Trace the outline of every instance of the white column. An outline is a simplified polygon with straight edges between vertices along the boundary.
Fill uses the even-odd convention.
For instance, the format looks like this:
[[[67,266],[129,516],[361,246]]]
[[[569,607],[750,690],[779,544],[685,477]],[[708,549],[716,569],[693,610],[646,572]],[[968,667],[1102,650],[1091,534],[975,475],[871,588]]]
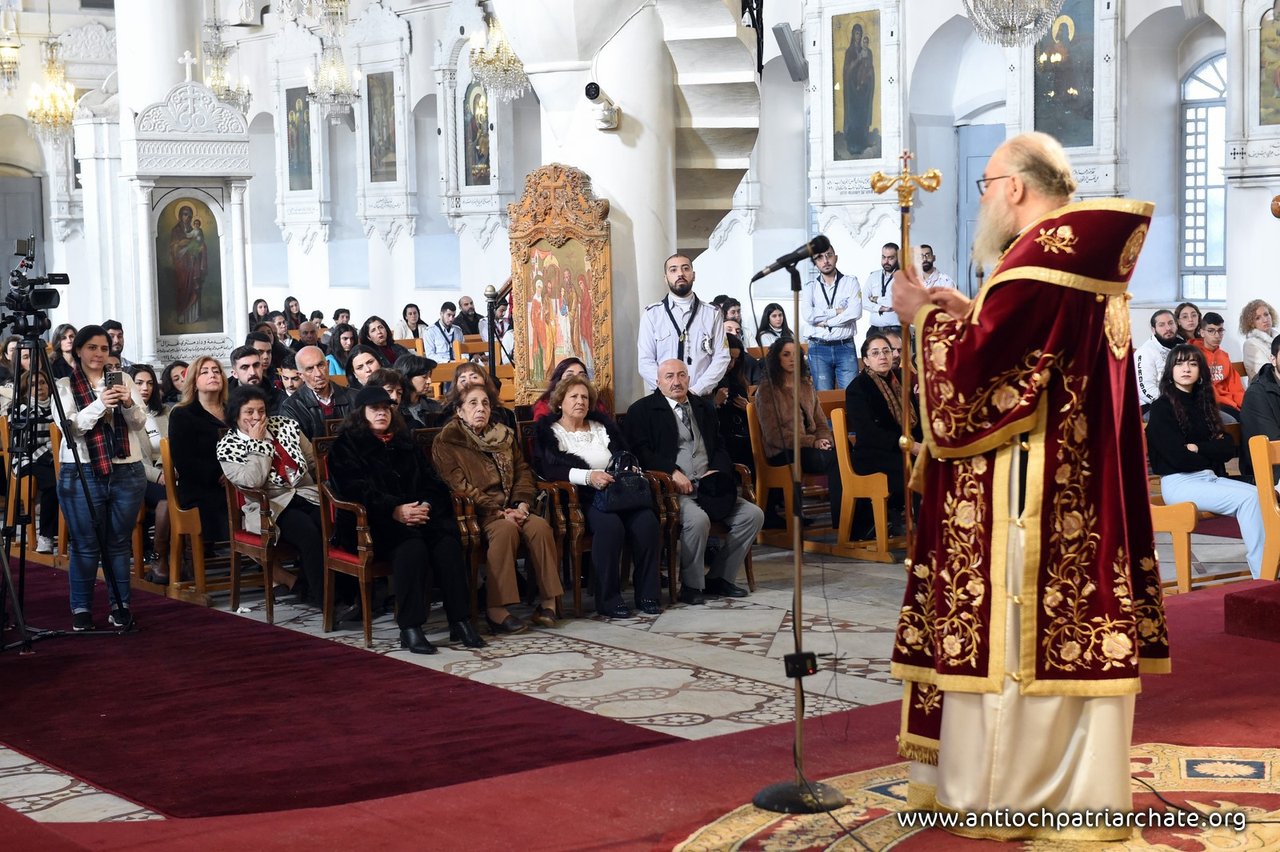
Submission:
[[[128,0],[115,6],[118,79],[121,104],[136,114],[150,104],[162,101],[169,89],[186,78],[186,70],[177,60],[186,51],[198,56],[203,2],[188,0]],[[193,79],[200,79],[198,69]]]
[[[80,161],[85,235],[85,255],[65,270],[72,275],[70,286],[63,296],[68,321],[77,326],[100,322],[114,311],[114,295],[118,289],[122,270],[128,267],[131,251],[127,225],[118,214],[120,160],[118,123],[114,115],[77,120],[74,127],[76,152]]]
[[[126,348],[130,348],[130,339],[136,356],[133,360],[146,363],[156,363],[157,314],[156,303],[156,263],[151,223],[151,194],[156,182],[148,180],[134,180],[135,198],[134,232],[136,236],[137,254],[137,332],[132,335],[126,320]]]
[[[592,56],[548,56],[548,44],[573,46],[574,38],[547,26],[540,4],[507,1],[496,3],[499,17],[517,53],[525,58],[524,40],[534,33],[541,38],[528,52],[539,57],[525,68],[543,107],[542,162],[560,162],[578,167],[591,176],[594,193],[610,202],[615,376],[615,398],[628,401],[645,393],[638,373],[635,334],[642,307],[667,293],[661,268],[666,257],[675,250],[674,139],[676,109],[672,65],[657,10],[651,4],[637,12],[597,53],[592,71]],[[593,78],[622,111],[623,118],[617,131],[596,130],[592,106],[582,91]],[[616,24],[612,23],[593,34],[605,41]],[[714,282],[699,283],[698,290],[705,292]]]
[[[247,261],[246,256],[246,221],[244,203],[245,193],[247,188],[246,181],[238,180],[230,182],[231,196],[232,286],[232,317],[224,317],[224,329],[232,340],[233,346],[247,334],[248,299]]]

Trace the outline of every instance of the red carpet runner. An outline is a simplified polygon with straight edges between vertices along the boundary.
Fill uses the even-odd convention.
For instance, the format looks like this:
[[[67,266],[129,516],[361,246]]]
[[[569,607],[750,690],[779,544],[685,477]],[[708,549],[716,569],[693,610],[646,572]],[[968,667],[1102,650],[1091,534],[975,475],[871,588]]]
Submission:
[[[134,591],[132,601],[143,631],[127,636],[73,636],[38,643],[36,655],[0,654],[0,684],[4,684],[3,743],[90,783],[173,817],[193,817],[326,806],[438,787],[669,743],[669,736],[232,615]],[[35,565],[27,574],[27,618],[41,627],[69,628],[66,574]],[[106,596],[100,585],[97,596],[100,611]]]

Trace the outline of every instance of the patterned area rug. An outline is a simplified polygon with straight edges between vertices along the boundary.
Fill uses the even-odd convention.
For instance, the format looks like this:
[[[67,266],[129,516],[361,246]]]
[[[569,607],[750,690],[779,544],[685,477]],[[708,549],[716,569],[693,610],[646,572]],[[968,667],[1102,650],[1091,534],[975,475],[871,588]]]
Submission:
[[[1280,848],[1280,749],[1193,747],[1151,743],[1131,748],[1135,809],[1175,810],[1155,797],[1148,785],[1177,807],[1203,812],[1218,812],[1218,827],[1152,827],[1136,830],[1129,841],[1105,844],[1106,850],[1256,850]],[[746,804],[696,831],[676,848],[681,852],[748,849],[775,850],[951,849],[988,842],[965,840],[937,829],[927,830],[900,822],[900,814],[906,813],[907,762],[824,779],[848,798],[848,805],[830,814],[804,815],[774,814]],[[1045,839],[1000,847],[1033,850],[1098,848],[1100,844]]]

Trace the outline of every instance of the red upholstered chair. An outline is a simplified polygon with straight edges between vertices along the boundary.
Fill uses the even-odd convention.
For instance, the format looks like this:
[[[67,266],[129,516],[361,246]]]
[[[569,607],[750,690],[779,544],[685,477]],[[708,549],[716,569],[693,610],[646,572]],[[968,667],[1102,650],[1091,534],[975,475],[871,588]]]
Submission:
[[[259,580],[263,588],[268,623],[274,624],[274,591],[270,579],[275,569],[282,569],[283,563],[298,558],[295,549],[287,543],[276,541],[276,532],[270,513],[269,501],[265,489],[240,489],[228,481],[226,487],[230,533],[230,609],[233,613],[238,609],[241,580],[240,560],[242,556],[255,562],[262,568]],[[262,531],[255,533],[244,528],[242,507],[251,502],[258,505]]]
[[[323,624],[325,633],[334,630],[334,600],[336,573],[354,577],[359,587],[365,645],[366,649],[372,645],[372,607],[371,593],[374,579],[391,576],[390,564],[374,558],[373,545],[365,507],[361,504],[342,500],[335,496],[327,478],[327,457],[335,439],[331,437],[319,437],[314,443],[317,460],[324,562]],[[355,518],[357,551],[348,551],[332,543],[337,515],[339,510],[351,512]]]

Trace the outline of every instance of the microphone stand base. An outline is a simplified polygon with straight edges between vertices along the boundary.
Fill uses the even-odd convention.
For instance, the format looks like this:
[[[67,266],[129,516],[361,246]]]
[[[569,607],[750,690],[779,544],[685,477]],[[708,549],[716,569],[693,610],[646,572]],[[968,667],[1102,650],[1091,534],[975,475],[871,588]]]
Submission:
[[[753,800],[753,805],[760,809],[778,813],[801,814],[809,814],[833,811],[847,804],[847,798],[835,788],[818,782],[802,783],[792,780],[770,785],[757,793]]]

